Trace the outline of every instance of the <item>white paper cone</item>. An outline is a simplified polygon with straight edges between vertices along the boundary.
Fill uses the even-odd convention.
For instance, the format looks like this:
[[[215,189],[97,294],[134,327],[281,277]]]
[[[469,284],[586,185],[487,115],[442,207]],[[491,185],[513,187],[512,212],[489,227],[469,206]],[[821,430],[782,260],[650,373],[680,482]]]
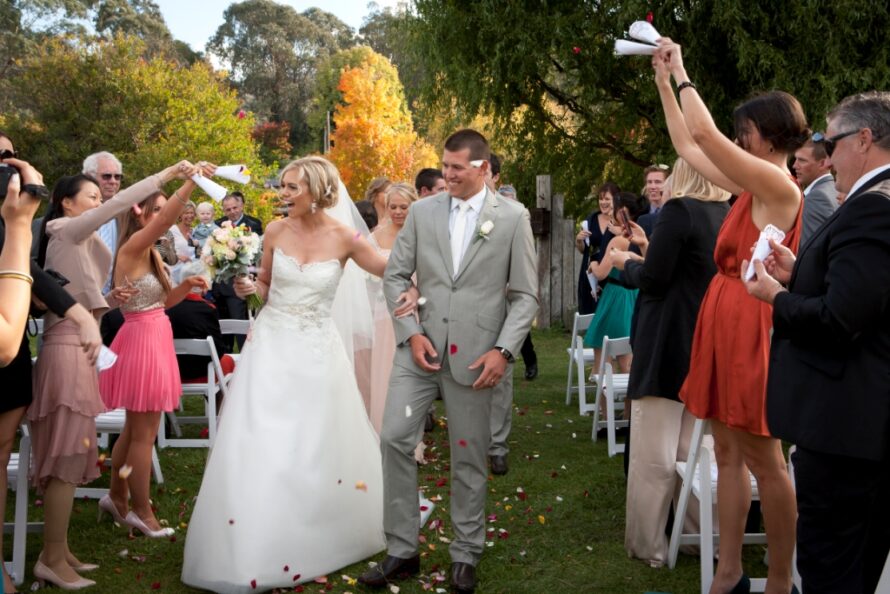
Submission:
[[[661,36],[653,26],[648,21],[636,21],[629,27],[629,36],[634,39],[651,44],[657,44],[657,41]]]
[[[209,179],[198,175],[193,175],[191,179],[206,193],[213,199],[219,203],[227,194],[228,192],[224,187]]]
[[[746,281],[752,280],[756,274],[753,261],[758,260],[763,261],[769,256],[772,250],[769,244],[770,239],[780,242],[784,240],[785,233],[771,224],[768,224],[761,232],[757,242],[744,277]]]
[[[250,180],[250,173],[246,166],[242,164],[243,165],[226,165],[217,167],[216,171],[214,175],[222,178],[242,184],[247,184]]]
[[[621,56],[640,55],[653,55],[656,49],[656,46],[631,41],[625,40],[615,40],[615,55]]]
[[[98,371],[103,371],[111,367],[116,363],[117,355],[103,344],[100,348],[99,356],[96,363]]]

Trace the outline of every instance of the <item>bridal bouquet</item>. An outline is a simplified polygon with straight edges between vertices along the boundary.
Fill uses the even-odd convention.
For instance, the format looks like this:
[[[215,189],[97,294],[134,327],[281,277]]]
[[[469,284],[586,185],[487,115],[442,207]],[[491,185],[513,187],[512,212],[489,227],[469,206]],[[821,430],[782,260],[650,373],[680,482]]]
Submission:
[[[233,227],[230,221],[224,221],[220,228],[214,230],[207,239],[202,250],[202,259],[209,269],[215,281],[220,282],[227,282],[238,276],[246,276],[261,247],[260,237],[243,225]],[[245,298],[249,309],[256,310],[264,304],[262,300],[256,293]]]

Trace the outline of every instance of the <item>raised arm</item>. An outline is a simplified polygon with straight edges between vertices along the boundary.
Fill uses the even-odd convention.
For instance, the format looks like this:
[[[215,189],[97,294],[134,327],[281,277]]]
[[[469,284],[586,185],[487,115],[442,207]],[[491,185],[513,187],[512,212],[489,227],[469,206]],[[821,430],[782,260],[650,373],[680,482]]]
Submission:
[[[624,251],[628,249],[629,245],[629,241],[625,238],[621,236],[616,236],[610,240],[599,262],[593,261],[588,270],[595,275],[598,280],[602,280],[608,276],[613,266],[611,255],[611,251],[613,248],[617,250]]]
[[[786,172],[776,165],[749,153],[733,142],[718,129],[695,87],[687,86],[680,93],[680,101],[686,125],[693,139],[711,163],[738,188],[744,188],[766,205],[800,205],[800,190]],[[678,85],[689,81],[682,59],[680,47],[668,38],[661,38],[655,56],[668,62],[675,81]],[[697,170],[698,165],[691,162]]]
[[[65,224],[61,232],[76,243],[82,242],[105,223],[144,199],[152,193],[161,189],[165,183],[173,179],[170,168],[148,177],[127,188],[97,207],[89,210],[78,216],[70,218]]]
[[[353,259],[359,267],[375,276],[383,277],[387,263],[387,259],[380,254],[371,244],[371,243],[355,230],[347,229],[345,240],[347,242],[349,251],[348,256]]]
[[[663,108],[670,138],[678,156],[685,160],[708,180],[732,193],[737,195],[742,192],[743,188],[733,182],[712,163],[695,141],[689,130],[670,81],[670,72],[669,65],[662,56],[653,56],[652,62],[655,73],[655,80]]]
[[[132,235],[127,242],[119,247],[119,256],[133,257],[151,248],[155,243],[175,222],[187,203],[190,196],[197,185],[190,179],[191,175],[200,173],[201,169],[187,161],[183,161],[173,167],[174,178],[186,180],[183,186],[173,193],[159,213],[144,227]]]

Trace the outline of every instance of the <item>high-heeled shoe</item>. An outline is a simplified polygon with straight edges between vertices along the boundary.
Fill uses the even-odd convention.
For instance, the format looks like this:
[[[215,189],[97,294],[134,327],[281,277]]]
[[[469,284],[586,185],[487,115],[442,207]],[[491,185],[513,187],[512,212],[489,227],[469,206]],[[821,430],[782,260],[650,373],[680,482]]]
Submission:
[[[72,569],[79,573],[91,572],[99,569],[101,567],[97,564],[87,563],[81,563],[78,565],[71,565]]]
[[[165,538],[173,535],[175,531],[173,528],[167,527],[156,531],[149,528],[141,518],[134,512],[130,510],[124,520],[125,524],[140,531],[145,535],[152,538]]]
[[[95,585],[95,581],[86,579],[81,577],[77,580],[73,582],[68,582],[63,580],[58,576],[47,566],[39,560],[35,564],[33,572],[41,588],[46,586],[46,581],[61,589],[70,591],[83,589]]]
[[[103,513],[109,514],[112,518],[114,522],[122,526],[126,524],[125,520],[121,515],[108,494],[104,494],[98,501],[98,511],[97,522],[101,521]]]

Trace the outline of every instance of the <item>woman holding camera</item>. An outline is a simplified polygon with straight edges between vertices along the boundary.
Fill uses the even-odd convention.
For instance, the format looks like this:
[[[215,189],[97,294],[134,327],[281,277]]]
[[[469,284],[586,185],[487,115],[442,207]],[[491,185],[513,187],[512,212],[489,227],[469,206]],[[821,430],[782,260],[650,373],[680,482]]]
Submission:
[[[95,565],[82,563],[68,549],[67,534],[75,488],[98,477],[95,417],[105,410],[99,394],[98,374],[94,363],[82,354],[77,344],[77,329],[72,322],[48,313],[45,323],[44,341],[35,374],[34,401],[27,413],[33,435],[32,482],[44,497],[44,545],[34,570],[35,576],[65,589],[79,589],[95,584],[77,573],[96,569]],[[102,225],[133,206],[177,176],[174,166],[133,185],[103,203],[97,180],[85,174],[63,177],[56,184],[44,222],[37,262],[57,271],[70,281],[65,288],[97,320],[109,309],[109,300],[114,304],[124,303],[137,292],[130,286],[115,286],[106,298],[102,291],[113,256],[97,232]]]
[[[21,174],[12,178],[2,212],[3,219],[0,223],[0,245],[5,242],[14,252],[5,251],[0,258],[0,270],[6,272],[28,270],[25,266],[30,262],[30,272],[28,276],[33,277],[33,287],[28,287],[28,281],[17,274],[0,279],[0,310],[4,315],[15,306],[18,310],[15,314],[27,317],[27,304],[22,311],[16,301],[21,298],[22,289],[27,287],[26,294],[30,298],[32,288],[34,300],[57,316],[73,322],[77,327],[76,343],[91,363],[95,362],[101,342],[95,318],[62,288],[57,280],[29,260],[32,217],[40,202],[48,193],[43,185],[42,176],[30,164],[16,158],[11,139],[0,131],[0,157],[4,165],[14,166]],[[0,382],[4,387],[4,397],[0,402],[0,484],[7,485],[7,467],[18,427],[32,398],[32,376],[30,347],[27,335],[20,330],[16,334],[17,352],[4,368],[0,368]],[[3,571],[3,592],[15,592],[10,576]],[[0,514],[4,513],[6,501],[6,489],[0,489]],[[16,261],[6,261],[14,253]],[[16,254],[15,246],[22,250]]]

